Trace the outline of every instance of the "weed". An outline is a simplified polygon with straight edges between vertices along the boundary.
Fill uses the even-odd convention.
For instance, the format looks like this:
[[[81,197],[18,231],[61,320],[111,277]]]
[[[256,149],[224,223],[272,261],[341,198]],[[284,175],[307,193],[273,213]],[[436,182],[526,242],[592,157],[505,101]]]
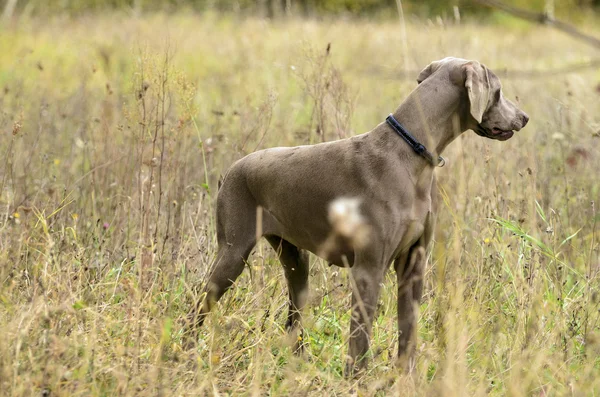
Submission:
[[[284,22],[218,17],[210,13],[204,16],[154,14],[139,18],[115,14],[74,19],[28,20],[0,27],[0,132],[0,265],[0,390],[7,395],[213,395],[263,394],[284,395],[539,395],[592,394],[600,392],[600,263],[598,221],[600,150],[597,72],[580,69],[570,74],[522,78],[509,72],[502,79],[506,96],[517,97],[532,121],[510,141],[497,143],[466,133],[445,150],[448,165],[438,171],[442,201],[421,304],[415,373],[405,376],[393,365],[397,342],[394,277],[387,275],[373,326],[372,358],[368,371],[356,380],[342,378],[348,336],[350,292],[348,273],[311,257],[310,298],[304,315],[306,356],[294,357],[285,336],[287,293],[282,271],[271,250],[260,243],[243,274],[204,323],[195,350],[183,349],[181,325],[216,252],[214,207],[219,178],[234,161],[256,149],[332,140],[365,131],[382,121],[415,86],[414,80],[391,80],[377,70],[418,69],[448,54],[477,59],[495,70],[549,68],[587,57],[589,49],[541,26],[516,32],[467,23],[440,26],[407,20],[405,40],[400,42],[397,22],[289,20]],[[399,44],[407,47],[401,60],[394,55]]]

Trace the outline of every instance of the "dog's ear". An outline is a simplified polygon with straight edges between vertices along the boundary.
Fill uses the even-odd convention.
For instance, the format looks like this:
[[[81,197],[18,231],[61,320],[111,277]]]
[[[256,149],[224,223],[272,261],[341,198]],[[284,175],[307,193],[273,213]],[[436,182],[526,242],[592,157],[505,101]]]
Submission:
[[[417,78],[417,83],[420,84],[428,77],[433,73],[432,64],[429,64],[426,68],[422,70]]]
[[[419,84],[421,83],[440,68],[443,64],[457,60],[457,58],[449,57],[436,61],[432,62],[426,67],[422,70],[417,78],[417,83]]]
[[[467,63],[464,65],[465,75],[465,86],[467,90],[470,103],[470,112],[473,118],[479,123],[481,123],[483,115],[488,106],[490,93],[490,83],[488,73],[486,67],[477,62],[473,61]]]
[[[420,84],[428,77],[432,75],[440,66],[443,60],[442,61],[438,61],[432,62],[423,69],[417,78],[417,83]]]

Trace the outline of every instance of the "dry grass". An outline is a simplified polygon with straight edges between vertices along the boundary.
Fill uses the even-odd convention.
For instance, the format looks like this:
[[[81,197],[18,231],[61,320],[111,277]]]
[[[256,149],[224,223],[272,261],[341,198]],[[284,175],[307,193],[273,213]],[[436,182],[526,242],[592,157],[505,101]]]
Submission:
[[[182,351],[181,324],[193,293],[215,254],[213,207],[218,176],[236,159],[258,148],[330,140],[368,130],[385,118],[415,85],[414,80],[393,79],[394,72],[406,66],[418,71],[430,61],[449,55],[478,59],[494,69],[548,69],[586,60],[591,50],[551,30],[527,27],[443,26],[414,22],[407,27],[407,54],[396,23],[237,20],[208,14],[202,17],[161,15],[136,18],[112,15],[91,18],[20,21],[0,28],[0,154],[0,395],[109,395],[286,395],[405,394],[457,396],[470,395],[588,395],[600,393],[600,253],[600,179],[600,73],[592,70],[549,77],[504,79],[505,93],[530,114],[530,125],[507,143],[494,142],[466,133],[447,149],[448,166],[438,171],[444,204],[440,212],[420,317],[417,371],[411,376],[401,375],[393,365],[396,340],[395,293],[390,273],[373,329],[373,358],[365,376],[351,381],[342,378],[349,314],[347,274],[312,257],[311,300],[305,316],[308,351],[304,359],[292,356],[283,334],[287,295],[282,272],[269,248],[259,244],[244,274],[202,330],[198,350]],[[331,43],[331,54],[321,62],[327,43]]]

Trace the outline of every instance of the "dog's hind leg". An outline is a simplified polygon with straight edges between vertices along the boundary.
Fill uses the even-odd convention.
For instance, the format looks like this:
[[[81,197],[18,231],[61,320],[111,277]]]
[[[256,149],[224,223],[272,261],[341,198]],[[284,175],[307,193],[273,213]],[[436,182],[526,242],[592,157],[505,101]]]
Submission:
[[[290,336],[294,338],[294,352],[301,352],[303,348],[302,335],[301,312],[306,302],[308,293],[308,280],[309,268],[308,253],[304,250],[298,249],[296,246],[281,238],[276,236],[266,236],[268,241],[278,254],[281,263],[284,269],[288,287],[289,299],[289,307],[286,328]]]
[[[247,260],[257,240],[256,220],[257,204],[236,175],[229,175],[222,187],[217,202],[217,232],[218,250],[216,258],[212,265],[204,288],[199,300],[195,305],[188,319],[192,332],[192,337],[195,338],[195,330],[202,325],[207,315],[214,305],[233,284],[243,271]]]
[[[192,337],[195,338],[195,332],[203,323],[206,317],[216,303],[232,285],[244,269],[246,261],[254,245],[254,239],[252,242],[242,247],[231,246],[226,244],[220,246],[207,281],[199,300],[194,306],[194,310],[190,313],[189,322],[192,329]]]

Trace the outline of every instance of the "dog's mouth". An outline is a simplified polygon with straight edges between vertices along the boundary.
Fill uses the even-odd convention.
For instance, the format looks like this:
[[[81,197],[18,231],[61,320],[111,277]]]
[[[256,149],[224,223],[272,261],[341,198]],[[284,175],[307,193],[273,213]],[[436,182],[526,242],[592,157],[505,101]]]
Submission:
[[[485,127],[478,125],[476,129],[474,130],[478,135],[492,139],[503,141],[510,139],[514,134],[514,130],[503,130],[495,127],[491,129],[491,130]]]

